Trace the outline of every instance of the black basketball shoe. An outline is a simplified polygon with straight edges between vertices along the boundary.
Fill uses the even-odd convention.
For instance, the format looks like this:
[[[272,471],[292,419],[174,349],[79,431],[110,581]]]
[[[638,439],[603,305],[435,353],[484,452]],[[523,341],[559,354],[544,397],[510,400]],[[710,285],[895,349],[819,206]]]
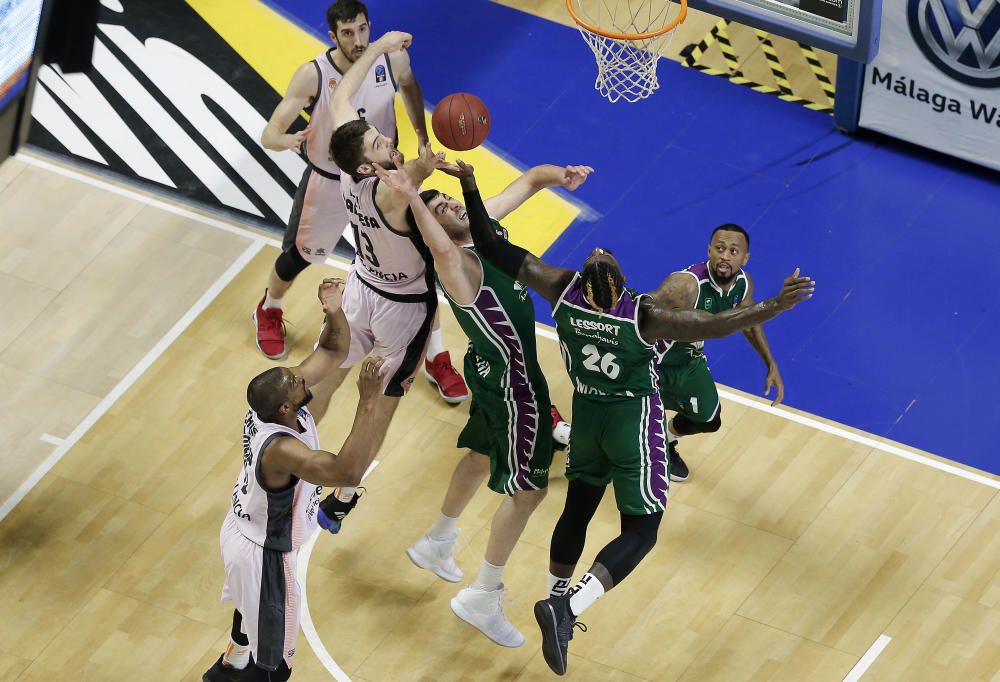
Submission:
[[[317,514],[317,520],[320,527],[334,534],[338,533],[345,517],[357,504],[360,496],[356,490],[349,503],[338,500],[339,488],[329,495],[320,503]]]
[[[669,460],[668,465],[669,476],[671,481],[682,482],[687,480],[689,476],[689,471],[688,467],[678,453],[676,447],[676,441],[668,443],[669,453]]]
[[[203,674],[202,682],[238,682],[245,679],[252,673],[255,666],[252,655],[246,668],[242,669],[237,669],[223,663],[223,654],[219,658],[211,668]]]
[[[582,631],[586,631],[586,625],[578,623],[570,608],[570,595],[552,597],[538,602],[534,605],[534,613],[542,634],[542,651],[544,659],[552,671],[559,675],[563,675],[567,672],[568,654],[568,645],[573,636],[574,627],[579,627]]]

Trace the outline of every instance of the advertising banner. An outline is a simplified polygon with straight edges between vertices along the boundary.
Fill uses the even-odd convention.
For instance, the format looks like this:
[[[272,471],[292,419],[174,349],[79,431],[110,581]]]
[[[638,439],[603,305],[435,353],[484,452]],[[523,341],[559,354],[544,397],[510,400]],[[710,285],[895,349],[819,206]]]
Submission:
[[[295,153],[265,151],[258,142],[265,123],[282,97],[183,0],[132,0],[125,4],[109,0],[103,1],[90,74],[64,74],[50,65],[41,68],[33,105],[29,142],[47,151],[64,155],[163,192],[236,213],[281,230],[288,219],[296,186],[306,166]],[[305,127],[306,121],[300,119],[294,128]]]
[[[894,0],[883,5],[880,55],[866,68],[860,115],[860,126],[1000,170],[1000,0]]]

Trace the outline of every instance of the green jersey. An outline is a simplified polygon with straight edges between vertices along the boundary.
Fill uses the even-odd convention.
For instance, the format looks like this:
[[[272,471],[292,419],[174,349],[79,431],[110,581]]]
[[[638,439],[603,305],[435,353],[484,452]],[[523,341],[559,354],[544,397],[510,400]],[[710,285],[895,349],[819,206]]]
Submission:
[[[654,346],[643,339],[638,329],[639,302],[642,296],[629,289],[625,290],[613,309],[603,313],[595,312],[585,300],[581,285],[582,277],[577,273],[556,304],[553,310],[563,358],[576,392],[596,401],[614,401],[651,395],[657,392],[657,377]]]
[[[698,297],[693,309],[703,310],[714,314],[734,308],[745,299],[749,288],[749,281],[745,272],[741,269],[737,274],[728,290],[724,290],[715,282],[707,261],[690,266],[678,273],[693,276],[698,282]],[[704,341],[688,342],[679,342],[663,340],[657,342],[657,349],[663,365],[679,365],[704,356]]]
[[[460,305],[452,299],[442,283],[442,288],[461,327],[469,339],[466,361],[467,379],[470,366],[480,382],[494,388],[518,390],[528,388],[529,382],[544,384],[544,378],[538,365],[536,348],[534,306],[526,288],[479,256],[472,246],[464,247],[476,256],[482,266],[482,280],[475,300],[470,305]],[[506,239],[506,230],[494,219],[493,226]]]

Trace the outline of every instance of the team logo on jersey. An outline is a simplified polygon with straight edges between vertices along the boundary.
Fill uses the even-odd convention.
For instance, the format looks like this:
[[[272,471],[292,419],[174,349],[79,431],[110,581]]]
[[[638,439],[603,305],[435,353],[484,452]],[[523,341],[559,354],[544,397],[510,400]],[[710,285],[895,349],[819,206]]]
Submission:
[[[519,282],[515,280],[514,283],[514,292],[518,294],[519,300],[524,301],[527,296],[527,289]]]
[[[708,309],[712,304],[713,299],[711,297],[707,297],[705,300],[705,308]]]
[[[379,64],[375,68],[375,77],[376,83],[381,83],[386,81],[386,69],[384,65]]]
[[[937,68],[952,78],[969,85],[982,88],[1000,87],[1000,0],[910,0],[908,6],[908,24],[913,38],[924,54]]]
[[[490,371],[489,363],[485,359],[480,356],[476,356],[475,360],[477,373],[483,378],[485,378],[489,375]]]
[[[336,78],[330,78],[328,81],[328,87],[332,89],[333,88],[337,85],[338,81]]]

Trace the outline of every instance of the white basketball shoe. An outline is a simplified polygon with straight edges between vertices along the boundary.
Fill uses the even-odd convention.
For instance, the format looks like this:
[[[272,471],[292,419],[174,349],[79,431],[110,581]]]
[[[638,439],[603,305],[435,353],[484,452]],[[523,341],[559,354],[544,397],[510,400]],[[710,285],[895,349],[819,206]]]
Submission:
[[[405,551],[416,566],[432,572],[444,580],[453,583],[460,582],[465,576],[454,560],[454,548],[459,534],[457,531],[452,538],[440,539],[435,539],[426,534]]]
[[[525,638],[506,617],[503,612],[502,601],[507,591],[502,584],[497,589],[488,591],[470,587],[462,589],[451,601],[451,607],[457,616],[479,630],[492,641],[504,647],[519,647],[524,644]]]

